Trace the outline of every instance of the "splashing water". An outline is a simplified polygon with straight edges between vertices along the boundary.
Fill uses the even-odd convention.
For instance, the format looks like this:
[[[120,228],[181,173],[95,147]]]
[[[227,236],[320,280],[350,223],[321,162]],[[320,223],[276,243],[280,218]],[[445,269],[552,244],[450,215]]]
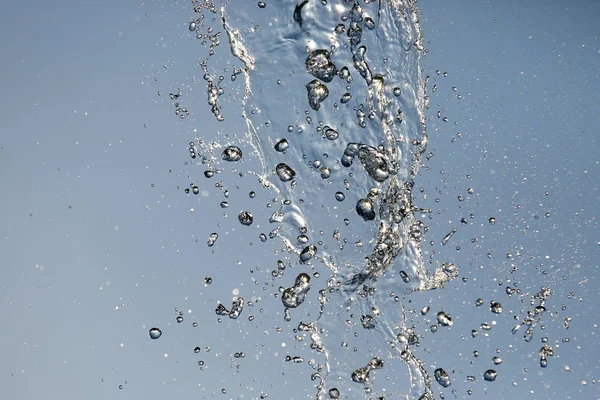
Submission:
[[[425,269],[421,252],[422,223],[415,218],[412,197],[413,181],[427,144],[424,111],[428,104],[420,64],[423,47],[416,6],[411,0],[367,1],[283,1],[271,7],[262,2],[255,10],[194,0],[194,12],[218,14],[233,56],[243,65],[235,68],[232,77],[244,76],[244,91],[240,109],[248,128],[240,143],[227,145],[220,158],[226,162],[242,161],[241,145],[250,145],[261,163],[260,182],[278,195],[280,208],[269,221],[274,225],[268,237],[280,237],[289,252],[297,255],[297,264],[309,264],[314,270],[326,266],[330,275],[326,287],[318,287],[319,311],[313,322],[301,323],[297,330],[310,332],[311,346],[324,365],[311,376],[317,382],[317,398],[351,398],[362,392],[371,397],[383,392],[387,397],[432,399],[431,380],[422,363],[412,352],[419,339],[407,325],[405,300],[412,292],[436,289],[458,276],[458,267],[447,262],[431,274]],[[291,319],[291,309],[301,308],[308,291],[309,275],[299,274],[294,285],[282,291],[286,322]],[[206,60],[201,64],[207,83],[208,102],[217,121],[226,118],[219,105],[222,79],[211,76]],[[215,313],[237,319],[244,305],[241,296],[229,311],[220,303]],[[244,210],[238,217],[240,224],[252,225],[253,215]],[[449,376],[440,368],[435,377],[444,386],[450,386]],[[189,24],[189,30],[199,32],[203,17]],[[451,325],[451,317],[441,312],[440,326]],[[218,41],[210,38],[211,56]],[[200,139],[196,145],[206,146]]]

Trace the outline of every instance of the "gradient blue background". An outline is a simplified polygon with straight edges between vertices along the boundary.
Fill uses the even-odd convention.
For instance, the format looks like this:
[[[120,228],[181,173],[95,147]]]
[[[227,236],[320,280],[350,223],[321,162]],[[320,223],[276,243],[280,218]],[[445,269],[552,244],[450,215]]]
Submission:
[[[263,390],[273,399],[306,398],[314,391],[307,366],[284,363],[281,343],[293,343],[292,333],[275,329],[282,324],[282,306],[271,298],[281,282],[270,282],[268,271],[283,254],[279,242],[259,242],[260,223],[244,230],[236,220],[238,209],[252,208],[257,222],[270,213],[264,206],[272,198],[250,174],[241,177],[227,170],[220,178],[232,193],[227,218],[219,206],[222,192],[202,176],[203,168],[188,163],[187,146],[197,132],[227,129],[227,121],[218,125],[205,103],[205,85],[198,63],[207,53],[186,29],[192,15],[190,2],[105,2],[101,4],[66,1],[5,4],[0,15],[0,45],[2,49],[0,113],[1,228],[0,315],[2,319],[0,381],[5,399],[206,398],[257,398]],[[428,113],[431,157],[416,183],[417,205],[432,209],[424,249],[437,261],[452,261],[461,267],[461,278],[439,291],[414,296],[415,309],[427,304],[451,312],[456,325],[433,335],[421,324],[422,354],[428,368],[442,364],[454,381],[450,388],[433,387],[457,398],[597,399],[599,390],[598,309],[598,134],[599,114],[600,2],[507,1],[488,3],[476,1],[424,1],[419,4],[428,55],[422,61],[431,87],[437,84]],[[531,343],[509,333],[514,321],[507,315],[493,316],[486,307],[493,298],[517,314],[530,306],[503,293],[508,280],[531,294],[548,285],[553,291],[546,314]],[[235,287],[265,301],[246,308],[243,320],[217,322],[213,309],[218,300],[228,305]],[[191,117],[179,122],[168,94],[181,87],[196,92],[200,101],[187,104]],[[483,383],[480,377],[498,348],[503,359],[497,382]],[[556,350],[546,369],[539,368],[537,352],[543,335]],[[497,319],[487,338],[470,339],[470,330]],[[164,334],[158,341],[149,340],[148,328],[159,326]],[[199,196],[187,195],[182,190],[192,182],[200,186]],[[216,246],[209,249],[205,244],[211,231],[220,233]],[[455,226],[459,230],[445,247],[440,239]],[[474,213],[473,223],[461,228],[460,219]],[[175,323],[175,307],[184,312],[184,323]],[[480,309],[472,305],[478,296],[487,301]],[[245,351],[246,360],[231,357],[236,351]],[[243,169],[252,170],[257,160],[247,160]],[[477,375],[477,383],[466,383],[466,375]],[[210,287],[203,284],[205,275],[214,278]],[[573,317],[568,330],[562,325],[566,317]],[[491,215],[498,220],[492,227],[486,222]],[[255,199],[247,197],[250,190],[258,191]],[[448,122],[435,117],[439,109]],[[206,360],[201,372],[196,361]]]

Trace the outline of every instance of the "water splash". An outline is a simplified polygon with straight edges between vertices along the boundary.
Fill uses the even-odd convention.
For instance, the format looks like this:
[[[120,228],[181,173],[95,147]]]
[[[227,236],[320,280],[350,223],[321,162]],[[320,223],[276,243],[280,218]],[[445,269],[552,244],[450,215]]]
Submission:
[[[319,316],[305,326],[311,333],[311,347],[324,356],[325,370],[318,373],[317,397],[346,396],[363,391],[370,396],[380,391],[406,398],[432,398],[431,380],[422,363],[412,352],[419,339],[408,326],[404,301],[413,292],[439,288],[459,274],[454,264],[443,264],[432,274],[425,268],[421,251],[422,224],[414,215],[416,209],[412,202],[413,182],[427,144],[424,116],[427,101],[420,63],[423,49],[416,4],[409,0],[370,1],[298,2],[287,0],[274,7],[262,6],[253,11],[224,4],[219,10],[222,26],[227,34],[231,54],[244,65],[234,72],[244,76],[244,88],[240,111],[248,128],[244,141],[255,150],[261,166],[260,181],[277,194],[280,206],[269,221],[275,225],[270,236],[280,237],[289,252],[297,254],[299,263],[318,268],[326,266],[330,275],[326,287],[319,289]],[[308,290],[308,276],[299,275],[296,284],[284,291],[285,319],[291,319],[289,309],[301,306]],[[202,62],[211,109],[219,122],[224,118],[218,104],[221,93],[219,83],[208,74],[207,64]],[[240,161],[242,152],[239,147],[229,145],[221,156],[224,161]],[[402,369],[408,370],[408,381],[377,379],[383,373],[400,374]],[[237,217],[244,226],[252,223],[252,214],[244,212]],[[217,14],[217,7],[208,2],[200,8]],[[216,314],[233,316],[220,304]],[[451,325],[451,318],[444,314],[441,325]],[[354,248],[342,244],[355,241]]]

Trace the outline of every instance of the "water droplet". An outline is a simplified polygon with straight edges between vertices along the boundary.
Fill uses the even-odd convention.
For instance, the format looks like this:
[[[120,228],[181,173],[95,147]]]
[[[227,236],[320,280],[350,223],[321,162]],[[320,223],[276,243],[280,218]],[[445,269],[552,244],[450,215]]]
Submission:
[[[339,191],[335,193],[335,199],[340,202],[344,200],[345,198],[345,194],[343,192],[339,192]]]
[[[244,305],[244,299],[241,297],[239,297],[233,302],[232,307],[229,313],[229,318],[233,319],[237,319],[241,313],[243,309]]]
[[[212,247],[215,243],[218,237],[218,234],[216,233],[211,233],[207,242],[208,247]]]
[[[450,387],[451,383],[449,376],[446,372],[446,371],[441,368],[439,368],[434,371],[434,376],[436,380],[441,386],[446,387]]]
[[[404,283],[408,283],[410,282],[410,278],[406,272],[404,271],[400,271],[399,274]]]
[[[364,383],[368,378],[369,372],[369,368],[365,367],[356,370],[352,373],[351,378],[354,382],[360,383]]]
[[[292,287],[285,289],[282,295],[282,301],[283,305],[287,308],[295,308],[302,304],[305,300],[306,294],[310,289],[310,276],[305,273],[301,273],[296,277],[294,285]]]
[[[401,95],[401,89],[399,87],[395,87],[393,90],[393,94],[397,97]]]
[[[201,349],[200,347],[195,347],[193,351],[195,352],[193,353],[198,353],[202,350]]]
[[[359,161],[371,178],[378,182],[383,182],[389,178],[390,174],[390,169],[388,163],[387,157],[376,149],[370,146],[364,145],[360,145],[358,152]]]
[[[485,380],[490,382],[496,380],[497,376],[497,372],[494,370],[490,369],[486,371],[485,371],[483,375],[483,377]]]
[[[195,31],[197,26],[196,22],[192,21],[194,22],[190,22],[189,27],[189,31]]]
[[[224,150],[222,154],[222,158],[224,161],[233,162],[239,161],[242,157],[242,152],[240,148],[236,146],[229,146],[224,149]]]
[[[501,357],[494,357],[492,360],[492,362],[496,365],[498,365],[502,363],[502,361]]]
[[[336,388],[331,388],[328,393],[331,400],[332,399],[339,399],[340,395],[340,391]]]
[[[490,304],[490,309],[493,313],[498,314],[500,314],[502,311],[502,307],[500,303],[494,302],[492,301]]]
[[[447,314],[442,311],[439,311],[437,315],[437,320],[440,325],[445,326],[451,326],[453,323],[451,318],[450,315]]]
[[[238,221],[243,225],[248,226],[252,224],[253,222],[253,217],[251,213],[247,211],[242,211],[238,216]]]
[[[331,175],[331,171],[329,168],[325,167],[321,167],[320,172],[321,178],[324,179],[329,179]]]
[[[176,318],[176,322],[179,323],[183,322],[183,317],[181,316],[177,316]]]
[[[364,329],[374,329],[376,325],[376,322],[373,316],[369,315],[363,315],[361,318],[361,323]]]
[[[158,328],[153,328],[149,330],[149,335],[151,339],[157,339],[161,337],[162,333],[160,329]]]
[[[366,221],[370,221],[375,219],[376,215],[373,205],[371,201],[367,199],[360,199],[357,203],[356,207],[356,211],[358,215],[362,217]]]
[[[304,248],[300,254],[300,260],[302,263],[306,263],[315,256],[317,252],[317,248],[313,245],[310,245],[305,248]]]
[[[334,140],[338,139],[339,135],[339,133],[335,130],[331,128],[327,128],[325,131],[325,137],[329,140]]]
[[[289,147],[289,142],[285,139],[281,139],[274,145],[274,149],[279,152],[285,152]]]
[[[282,182],[287,182],[293,179],[296,175],[295,171],[290,168],[287,164],[283,163],[279,163],[276,167],[275,171],[277,175]]]
[[[488,224],[494,225],[496,221],[497,220],[493,217],[490,217],[488,221],[490,223]]]
[[[266,3],[264,2],[258,2],[257,4],[259,8],[264,9],[266,7]]]
[[[329,91],[327,87],[318,80],[314,80],[309,83],[306,86],[309,104],[312,109],[316,111],[320,110],[320,103],[326,99],[329,95]]]
[[[310,52],[307,58],[305,63],[306,71],[312,75],[316,78],[321,80],[325,82],[331,82],[336,73],[336,68],[334,64],[330,61],[330,55],[328,51],[323,49],[318,49]]]

